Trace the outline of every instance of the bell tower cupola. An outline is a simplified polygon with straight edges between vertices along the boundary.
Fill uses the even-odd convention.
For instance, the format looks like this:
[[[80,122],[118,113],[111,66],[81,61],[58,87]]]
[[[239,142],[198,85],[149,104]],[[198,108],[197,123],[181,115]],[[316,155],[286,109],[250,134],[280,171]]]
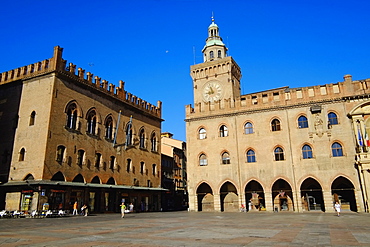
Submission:
[[[191,76],[193,80],[194,100],[194,105],[202,106],[206,107],[205,104],[224,104],[228,100],[234,100],[240,96],[240,87],[241,71],[239,67],[232,57],[227,55],[227,49],[220,36],[219,35],[219,29],[212,16],[212,22],[208,29],[208,37],[206,40],[206,44],[202,51],[204,59],[203,63],[195,64],[190,67],[191,72]]]
[[[206,44],[203,49],[202,51],[204,59],[204,62],[212,61],[216,60],[221,59],[227,56],[227,49],[220,36],[219,35],[219,28],[216,23],[215,25],[214,18],[212,15],[212,22],[210,26],[208,28],[208,37],[206,40]]]

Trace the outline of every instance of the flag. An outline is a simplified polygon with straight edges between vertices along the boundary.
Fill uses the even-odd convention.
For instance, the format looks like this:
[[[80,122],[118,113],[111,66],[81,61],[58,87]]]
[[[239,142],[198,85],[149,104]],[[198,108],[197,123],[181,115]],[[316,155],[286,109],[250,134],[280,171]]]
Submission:
[[[358,142],[359,146],[363,147],[361,146],[363,146],[363,141],[360,129],[358,126]]]
[[[370,142],[366,129],[365,131],[365,144],[368,148],[370,146]]]

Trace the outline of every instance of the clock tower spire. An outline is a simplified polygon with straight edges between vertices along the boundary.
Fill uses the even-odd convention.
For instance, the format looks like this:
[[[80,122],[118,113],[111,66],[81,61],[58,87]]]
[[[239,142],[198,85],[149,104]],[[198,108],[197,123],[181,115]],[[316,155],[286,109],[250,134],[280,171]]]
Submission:
[[[204,55],[204,62],[218,60],[216,59],[221,59],[227,56],[227,49],[220,36],[219,35],[219,28],[217,24],[215,24],[213,14],[212,16],[212,22],[211,24],[208,28],[208,37],[206,40],[206,44],[202,50],[202,52]]]
[[[231,100],[235,100],[235,98],[240,97],[240,86],[241,72],[239,67],[232,57],[227,56],[227,48],[223,42],[219,34],[219,27],[215,23],[212,15],[212,22],[208,29],[208,36],[206,40],[206,43],[202,51],[204,59],[203,63],[198,64],[191,66],[191,76],[193,80],[194,90],[194,104],[205,103],[209,103],[213,104],[219,102],[223,103],[224,99]]]

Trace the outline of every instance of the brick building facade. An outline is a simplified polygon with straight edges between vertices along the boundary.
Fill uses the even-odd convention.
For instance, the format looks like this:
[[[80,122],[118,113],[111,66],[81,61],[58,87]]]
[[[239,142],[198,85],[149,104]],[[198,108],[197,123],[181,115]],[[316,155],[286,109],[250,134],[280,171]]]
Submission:
[[[76,69],[76,65],[69,63],[62,58],[62,48],[55,46],[53,57],[40,62],[8,71],[0,74],[0,133],[2,138],[0,144],[0,153],[2,157],[0,168],[2,199],[1,207],[10,210],[41,210],[44,205],[48,205],[50,209],[71,209],[76,200],[79,205],[87,204],[92,212],[118,211],[122,200],[135,205],[135,209],[142,211],[159,210],[161,189],[160,171],[161,159],[160,144],[161,122],[161,101],[155,106],[124,90],[124,82],[120,81],[118,87],[80,68]]]
[[[204,62],[190,67],[194,91],[194,105],[186,105],[187,156],[188,186],[190,210],[199,211],[238,211],[243,204],[247,210],[286,211],[333,211],[333,201],[340,200],[343,210],[368,211],[369,186],[370,182],[369,149],[370,143],[366,141],[370,131],[370,79],[352,80],[352,76],[346,75],[342,82],[297,88],[285,87],[241,95],[240,88],[241,70],[237,64],[227,53],[227,49],[220,36],[218,27],[213,20],[208,29],[208,36],[203,52]]]

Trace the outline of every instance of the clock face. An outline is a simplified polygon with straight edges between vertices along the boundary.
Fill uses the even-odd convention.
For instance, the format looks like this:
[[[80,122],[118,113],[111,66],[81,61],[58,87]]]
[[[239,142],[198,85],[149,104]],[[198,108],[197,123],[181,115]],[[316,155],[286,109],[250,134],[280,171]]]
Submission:
[[[222,88],[220,84],[217,82],[213,81],[205,84],[203,88],[203,97],[205,102],[214,102],[220,100],[222,96]]]

